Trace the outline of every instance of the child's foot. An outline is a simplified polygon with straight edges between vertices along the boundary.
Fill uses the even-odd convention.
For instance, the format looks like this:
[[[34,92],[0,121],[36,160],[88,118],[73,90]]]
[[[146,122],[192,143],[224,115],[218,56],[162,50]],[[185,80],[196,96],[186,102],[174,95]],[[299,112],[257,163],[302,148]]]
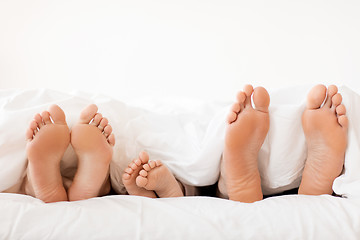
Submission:
[[[49,202],[66,201],[68,198],[62,182],[62,178],[60,172],[60,162],[64,153],[68,146],[70,141],[70,136],[69,129],[66,122],[64,113],[60,107],[56,105],[51,105],[48,111],[44,111],[41,115],[39,114],[35,115],[34,119],[31,123],[29,128],[26,133],[26,137],[28,141],[27,146],[28,167],[27,180],[25,189],[26,193],[40,199],[45,202]]]
[[[96,112],[98,109],[96,105],[92,104],[85,108],[81,113],[79,121],[72,129],[71,134],[71,143],[78,158],[78,168],[74,178],[74,180],[68,191],[69,200],[72,201],[91,198],[107,194],[110,190],[109,171],[109,167],[113,151],[112,147],[115,145],[115,138],[112,133],[112,129],[106,118],[103,118],[101,114]]]
[[[239,92],[237,96],[237,101],[232,107],[232,109],[227,118],[228,122],[225,139],[225,146],[223,154],[223,161],[225,173],[224,178],[229,199],[242,202],[254,202],[262,199],[261,181],[257,163],[258,159],[258,153],[266,137],[269,127],[269,117],[268,108],[270,101],[269,95],[265,89],[261,87],[253,89],[252,85],[246,85],[243,92]],[[251,97],[253,97],[255,108],[252,107],[251,101]]]
[[[184,196],[183,192],[179,183],[170,171],[166,166],[162,164],[160,160],[155,161],[151,161],[143,165],[143,169],[139,173],[138,177],[136,178],[136,182],[137,186],[142,187],[146,189],[155,191],[157,195],[161,198],[172,197],[179,197]]]
[[[143,165],[148,163],[149,159],[149,155],[145,152],[141,152],[138,158],[132,161],[125,170],[125,172],[122,177],[122,180],[127,191],[129,195],[134,195],[148,197],[152,198],[156,198],[154,191],[145,189],[145,188],[137,186],[136,183],[136,179],[139,175],[139,172],[143,169]]]
[[[346,111],[345,106],[341,104],[342,100],[342,96],[338,93],[337,87],[333,85],[329,86],[327,90],[324,85],[317,85],[309,92],[307,102],[307,107],[302,116],[302,124],[307,143],[308,153],[300,187],[299,194],[319,195],[322,194],[332,194],[332,186],[334,179],[340,175],[343,168],[347,139],[348,120],[345,115]]]

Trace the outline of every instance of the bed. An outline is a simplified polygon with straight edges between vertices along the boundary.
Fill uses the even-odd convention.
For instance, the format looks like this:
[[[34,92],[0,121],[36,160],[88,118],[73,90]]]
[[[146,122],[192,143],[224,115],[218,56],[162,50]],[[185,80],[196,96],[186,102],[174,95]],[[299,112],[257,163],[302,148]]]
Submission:
[[[226,113],[231,102],[213,102],[190,99],[173,99],[169,102],[158,99],[135,99],[123,102],[109,96],[76,91],[68,93],[46,89],[26,90],[0,90],[0,97],[0,220],[0,239],[190,239],[360,239],[360,131],[359,118],[360,96],[345,85],[340,87],[350,120],[349,139],[343,174],[334,181],[333,190],[339,196],[303,196],[294,194],[282,195],[281,193],[298,187],[306,155],[305,141],[302,131],[300,118],[305,105],[306,94],[311,86],[271,90],[270,129],[259,155],[259,167],[261,174],[264,195],[277,195],[251,204],[241,203],[215,197],[204,190],[202,196],[190,196],[178,198],[153,199],[127,195],[121,180],[121,174],[128,163],[141,150],[148,150],[151,159],[162,159],[178,179],[189,185],[197,186],[206,190],[208,185],[213,189],[219,176],[219,167],[223,145]],[[26,170],[26,161],[24,132],[33,115],[54,103],[60,105],[67,114],[67,121],[70,127],[75,123],[81,109],[89,103],[96,103],[103,115],[108,117],[116,136],[116,144],[110,170],[113,193],[108,196],[73,202],[62,202],[47,204],[30,196],[17,194]],[[76,168],[76,158],[70,146],[61,164],[62,175],[71,178]]]

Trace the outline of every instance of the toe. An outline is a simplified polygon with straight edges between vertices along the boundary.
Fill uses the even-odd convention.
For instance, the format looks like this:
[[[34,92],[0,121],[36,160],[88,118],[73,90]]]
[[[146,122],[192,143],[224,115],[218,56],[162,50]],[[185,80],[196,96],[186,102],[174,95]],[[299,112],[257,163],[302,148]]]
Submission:
[[[348,118],[344,115],[342,115],[338,117],[338,121],[341,126],[346,129],[348,128]]]
[[[147,177],[148,173],[147,171],[143,170],[142,169],[139,173],[140,176]]]
[[[247,107],[251,106],[251,96],[253,92],[253,88],[252,85],[245,85],[244,87],[244,91],[246,95],[245,104]]]
[[[346,113],[346,109],[344,105],[342,104],[336,107],[336,111],[337,115],[341,116],[339,115],[345,115]]]
[[[327,90],[325,86],[320,84],[321,85],[317,85],[310,90],[307,96],[307,108],[310,109],[316,109],[320,108],[325,99]]]
[[[138,176],[136,179],[136,185],[139,187],[144,187],[146,186],[148,181],[147,178],[141,177],[143,176]]]
[[[342,101],[342,97],[340,93],[336,93],[332,98],[332,107],[336,108],[336,107],[340,105]]]
[[[97,127],[98,127],[102,119],[102,114],[98,113],[94,116],[94,117],[92,121],[91,120],[91,125],[93,125]]]
[[[127,168],[124,170],[126,172],[124,173],[131,174],[134,172],[132,168]]]
[[[122,179],[125,180],[129,180],[131,176],[129,175],[131,174],[125,173],[122,175]]]
[[[324,106],[329,107],[331,107],[332,103],[332,99],[335,94],[336,94],[338,90],[336,86],[334,85],[330,85],[328,88],[327,92],[327,96],[326,100],[324,104]]]
[[[116,145],[115,144],[115,135],[114,134],[110,134],[110,136],[108,138],[108,143],[112,146]]]
[[[50,113],[47,111],[43,111],[41,114],[41,116],[45,125],[47,124],[51,124],[52,123],[50,117]]]
[[[90,122],[94,117],[98,110],[98,107],[94,104],[90,104],[90,105],[84,108],[81,112],[79,122],[82,124],[86,124],[90,123]]]
[[[62,109],[57,105],[51,105],[49,108],[48,112],[49,112],[51,117],[54,122],[54,123],[59,124],[66,124],[66,120],[65,115]]]
[[[34,118],[34,119],[37,123],[40,129],[43,125],[43,119],[39,113],[35,115]]]
[[[255,107],[255,109],[264,112],[268,112],[268,108],[270,103],[270,98],[268,93],[266,89],[262,87],[256,87],[253,94],[253,99]]]
[[[246,99],[246,95],[245,92],[242,91],[237,94],[237,99],[238,103],[243,104],[244,103]]]
[[[108,124],[104,129],[104,133],[105,137],[108,137],[112,132],[112,127]]]
[[[151,170],[151,168],[148,163],[146,164],[144,164],[143,167],[144,170],[149,171]]]
[[[231,108],[231,111],[235,113],[239,113],[241,108],[240,109],[240,104],[238,103],[234,103]]]
[[[156,162],[154,161],[149,161],[148,165],[149,163],[149,165],[152,169],[156,167]]]
[[[102,132],[107,124],[108,126],[108,119],[104,117],[105,118],[102,118],[98,126],[98,127]]]
[[[227,116],[227,122],[230,124],[236,121],[238,114],[235,113],[231,111]]]
[[[162,164],[161,160],[156,160],[155,162],[157,167],[161,166]]]
[[[142,163],[144,164],[148,163],[149,160],[149,156],[147,152],[143,151],[141,153],[140,151],[139,157]]]
[[[29,127],[26,132],[26,139],[28,140],[32,140],[34,135],[35,135],[35,132],[37,128],[37,124],[35,120],[34,120],[30,123]]]

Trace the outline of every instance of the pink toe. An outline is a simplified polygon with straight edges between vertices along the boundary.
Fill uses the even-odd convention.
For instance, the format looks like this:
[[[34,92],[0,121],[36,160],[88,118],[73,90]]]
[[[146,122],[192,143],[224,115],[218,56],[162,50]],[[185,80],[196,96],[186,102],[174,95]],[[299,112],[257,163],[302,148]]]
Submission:
[[[33,139],[34,131],[32,129],[28,128],[26,132],[26,140],[32,140]]]
[[[245,102],[246,98],[246,94],[242,91],[238,93],[237,96],[237,100],[240,104]]]
[[[240,104],[238,103],[234,103],[231,108],[231,111],[235,113],[239,113],[241,108],[240,109]]]
[[[133,169],[131,168],[126,168],[125,171],[126,173],[131,174],[133,173]]]

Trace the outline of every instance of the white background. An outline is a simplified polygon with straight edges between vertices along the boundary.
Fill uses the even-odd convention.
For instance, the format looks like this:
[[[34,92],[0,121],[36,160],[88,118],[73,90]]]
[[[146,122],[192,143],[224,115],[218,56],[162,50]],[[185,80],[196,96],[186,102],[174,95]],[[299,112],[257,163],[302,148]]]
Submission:
[[[360,86],[360,1],[325,1],[317,0],[293,1],[289,0],[259,1],[232,1],[228,0],[200,1],[187,0],[175,1],[164,0],[158,1],[139,0],[135,1],[100,1],[78,0],[70,1],[20,0],[0,0],[0,88],[49,88],[67,91],[78,89],[89,92],[100,92],[121,98],[152,95],[160,98],[164,97],[179,96],[207,99],[232,99],[235,92],[248,82],[270,88],[308,83],[345,84],[355,87]]]

